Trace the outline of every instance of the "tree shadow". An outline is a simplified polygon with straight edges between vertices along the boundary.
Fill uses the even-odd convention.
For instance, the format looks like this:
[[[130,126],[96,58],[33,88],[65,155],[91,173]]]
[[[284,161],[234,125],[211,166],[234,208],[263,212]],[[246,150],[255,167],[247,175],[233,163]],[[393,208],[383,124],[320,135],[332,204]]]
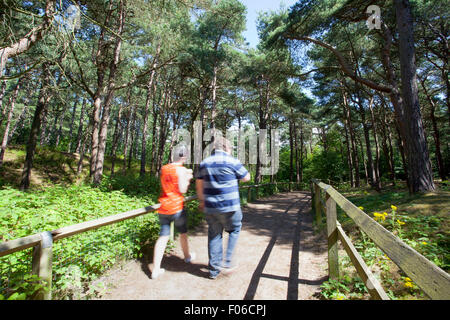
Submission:
[[[281,216],[275,216],[272,208],[277,208],[277,203],[282,204],[286,200],[271,201],[272,205],[269,209],[273,213],[254,213],[267,216],[263,219],[254,219],[247,217],[247,224],[253,224],[252,228],[256,230],[267,228],[264,233],[271,233],[271,238],[253,274],[243,300],[253,300],[262,277],[277,280],[288,281],[287,296],[287,300],[298,300],[298,288],[299,284],[314,285],[319,285],[328,278],[327,276],[314,280],[299,279],[299,251],[309,251],[316,254],[320,254],[327,249],[317,245],[301,245],[301,241],[311,235],[304,235],[305,232],[312,233],[313,229],[305,225],[312,223],[312,215],[307,211],[310,204],[311,200],[307,193],[302,198],[292,203],[281,213],[275,213]],[[284,242],[292,243],[292,249],[289,276],[285,277],[263,273],[265,267],[273,249],[276,243],[280,243],[280,239]],[[300,206],[296,213],[296,218],[295,220],[287,213],[300,202]],[[272,219],[272,223],[268,222]]]

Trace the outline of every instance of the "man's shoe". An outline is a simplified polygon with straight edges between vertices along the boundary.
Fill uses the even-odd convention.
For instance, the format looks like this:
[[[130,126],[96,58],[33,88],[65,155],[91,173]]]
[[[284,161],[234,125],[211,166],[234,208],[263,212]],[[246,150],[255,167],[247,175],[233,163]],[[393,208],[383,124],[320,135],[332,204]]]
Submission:
[[[231,274],[235,271],[237,270],[238,266],[239,265],[231,265],[233,266],[222,267],[221,270],[225,275]]]
[[[218,279],[216,278],[222,273],[217,273],[216,275],[212,275],[210,272],[208,278],[212,280]]]

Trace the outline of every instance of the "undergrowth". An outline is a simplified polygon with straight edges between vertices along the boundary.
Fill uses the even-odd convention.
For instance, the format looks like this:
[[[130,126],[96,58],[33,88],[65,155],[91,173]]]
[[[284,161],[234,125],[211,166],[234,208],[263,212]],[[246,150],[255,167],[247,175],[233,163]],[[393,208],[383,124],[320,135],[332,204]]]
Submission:
[[[450,194],[445,187],[433,193],[410,195],[405,189],[397,188],[389,188],[380,193],[364,189],[356,190],[345,190],[344,195],[368,215],[412,248],[446,272],[450,272],[450,246],[448,221],[448,209]],[[380,249],[373,242],[364,232],[360,230],[346,214],[338,207],[338,219],[357,250],[373,274],[379,281],[390,299],[399,300],[403,299],[418,300],[428,299],[425,293]],[[340,279],[325,281],[321,287],[321,296],[325,299],[370,299],[367,289],[352,264],[344,250],[339,250]]]

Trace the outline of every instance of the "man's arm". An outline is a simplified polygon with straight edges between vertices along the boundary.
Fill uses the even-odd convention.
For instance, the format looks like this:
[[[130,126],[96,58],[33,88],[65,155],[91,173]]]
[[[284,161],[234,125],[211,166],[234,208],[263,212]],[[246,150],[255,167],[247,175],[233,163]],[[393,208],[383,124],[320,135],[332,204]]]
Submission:
[[[244,178],[240,179],[240,181],[245,182],[246,182],[250,181],[251,177],[249,171],[246,176]]]
[[[199,207],[202,212],[204,207],[204,202],[203,185],[203,180],[201,179],[196,179],[196,190],[199,202]]]

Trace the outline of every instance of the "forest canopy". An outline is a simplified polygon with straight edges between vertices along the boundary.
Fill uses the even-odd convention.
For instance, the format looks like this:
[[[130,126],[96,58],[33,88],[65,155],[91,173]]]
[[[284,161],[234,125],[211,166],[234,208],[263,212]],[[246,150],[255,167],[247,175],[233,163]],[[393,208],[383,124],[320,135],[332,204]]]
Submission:
[[[260,42],[257,48],[251,48],[243,37],[247,8],[239,0],[157,0],[29,1],[5,0],[0,3],[0,126],[1,140],[0,166],[5,167],[4,156],[8,147],[25,146],[26,152],[19,184],[21,189],[28,190],[36,147],[46,147],[79,155],[78,172],[82,172],[84,156],[89,159],[90,181],[99,186],[105,174],[105,157],[112,160],[107,175],[125,175],[133,160],[140,163],[139,176],[157,176],[161,166],[169,161],[177,128],[194,133],[194,124],[200,121],[203,134],[207,128],[224,132],[229,129],[267,131],[266,145],[258,143],[258,152],[272,149],[271,131],[280,131],[280,166],[276,174],[266,175],[259,155],[254,164],[249,164],[254,182],[285,180],[306,182],[313,177],[360,186],[364,181],[378,191],[386,184],[404,179],[411,193],[435,190],[435,179],[445,181],[449,173],[450,85],[448,75],[449,1],[403,0],[368,1],[356,0],[303,0],[288,8],[281,6],[277,11],[260,13],[257,24]],[[380,15],[375,17],[369,7],[380,8]],[[379,27],[369,26],[377,18]]]

